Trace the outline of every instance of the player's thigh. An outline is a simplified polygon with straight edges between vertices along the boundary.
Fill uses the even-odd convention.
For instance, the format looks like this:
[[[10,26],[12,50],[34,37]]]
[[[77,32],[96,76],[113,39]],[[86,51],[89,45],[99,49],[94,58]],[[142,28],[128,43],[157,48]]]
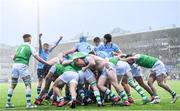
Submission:
[[[100,86],[104,86],[107,80],[107,77],[101,75],[98,80],[98,84],[99,88]]]
[[[42,81],[43,77],[43,69],[37,69],[37,76],[39,81]]]
[[[117,83],[118,79],[117,78],[116,72],[113,70],[109,70],[108,73],[108,79],[109,79],[111,83]]]
[[[165,81],[166,76],[163,74],[162,74],[156,77],[156,78],[158,85],[160,83],[164,83]]]
[[[12,70],[11,75],[12,73],[11,78],[18,79],[19,77],[19,68],[20,68],[17,64],[13,64]]]
[[[156,79],[156,74],[153,72],[152,71],[148,78],[148,84],[154,83],[154,82]]]
[[[31,74],[29,70],[27,65],[21,65],[21,69],[20,67],[19,71],[21,78],[29,76],[31,77]]]
[[[63,82],[59,77],[54,81],[54,85],[52,86],[57,87],[63,87],[65,84],[64,80]]]
[[[144,81],[142,77],[143,76],[135,76],[134,78],[139,84],[144,83]]]

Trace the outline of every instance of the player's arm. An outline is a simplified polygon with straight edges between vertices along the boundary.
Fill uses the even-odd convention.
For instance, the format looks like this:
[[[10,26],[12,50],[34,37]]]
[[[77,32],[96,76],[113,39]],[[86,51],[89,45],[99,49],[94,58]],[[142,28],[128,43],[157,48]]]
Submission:
[[[73,49],[63,52],[63,55],[65,55],[73,53],[77,51],[77,49],[75,48],[71,48]]]
[[[72,60],[64,60],[62,63],[62,65],[67,65],[72,63],[74,61]]]
[[[118,45],[114,44],[113,45],[115,52],[114,50],[113,55],[118,56],[116,55],[121,55],[122,53],[122,52],[119,47]]]
[[[44,64],[50,65],[47,63],[49,62],[47,62],[38,55],[38,53],[37,53],[35,48],[31,46],[30,49],[31,47],[31,53],[36,60]]]
[[[39,36],[39,51],[42,50],[42,40],[41,42],[42,33],[40,33]]]
[[[89,68],[93,66],[95,66],[96,63],[95,62],[94,58],[90,57],[89,59],[88,57],[88,63],[89,61],[88,65],[82,68],[82,71],[84,71]]]
[[[132,57],[123,58],[119,57],[119,60],[124,61],[135,60],[139,58],[136,56],[130,56]]]
[[[56,46],[57,48],[57,46],[59,43],[63,38],[63,36],[60,36],[60,37],[57,42],[56,42],[54,46],[51,47],[50,51],[52,51]]]
[[[44,64],[48,65],[50,64],[39,56],[38,55],[34,55],[34,58],[38,61]]]

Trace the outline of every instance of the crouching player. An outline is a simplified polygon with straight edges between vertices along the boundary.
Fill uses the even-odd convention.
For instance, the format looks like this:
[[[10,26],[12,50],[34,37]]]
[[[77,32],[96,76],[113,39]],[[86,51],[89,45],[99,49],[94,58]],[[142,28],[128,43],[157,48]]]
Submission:
[[[165,79],[167,77],[167,73],[164,63],[158,59],[154,57],[142,54],[134,54],[136,55],[131,55],[131,56],[126,58],[126,62],[127,60],[129,64],[133,64],[135,63],[140,66],[146,68],[151,68],[151,72],[148,79],[148,84],[151,89],[152,90],[154,95],[154,99],[151,103],[155,104],[160,102],[160,99],[153,84],[155,81],[156,79],[158,84],[158,85],[170,93],[172,97],[172,99],[171,103],[175,103],[176,101],[179,97],[176,93],[177,92],[175,92],[166,84]]]
[[[61,107],[65,105],[66,103],[66,102],[63,97],[61,92],[63,87],[65,86],[63,85],[68,85],[69,87],[69,89],[71,97],[71,101],[69,102],[70,108],[75,108],[76,104],[76,95],[77,97],[76,89],[78,84],[79,76],[77,72],[81,69],[80,68],[76,66],[72,63],[64,66],[64,70],[63,74],[56,79],[54,83],[53,88],[54,96],[57,96],[57,104],[55,104],[59,107]]]
[[[64,66],[61,64],[56,64],[52,66],[49,71],[45,78],[45,85],[44,87],[36,99],[35,102],[36,105],[40,105],[44,98],[50,98],[53,93],[53,89],[51,89],[49,90],[51,83],[55,81],[59,76],[63,74],[64,70]]]
[[[77,63],[75,63],[79,65],[77,66],[83,66],[82,71],[86,71],[87,69],[96,70],[101,74],[98,81],[98,86],[101,91],[105,93],[105,94],[110,96],[112,101],[114,102],[118,102],[120,100],[119,97],[116,96],[111,90],[106,87],[105,88],[105,84],[107,80],[108,79],[109,79],[111,83],[116,90],[119,95],[121,98],[123,102],[123,105],[128,106],[130,105],[128,101],[127,102],[127,98],[124,91],[122,90],[121,89],[117,81],[117,77],[115,71],[110,67],[109,66],[108,62],[104,59],[103,59],[100,57],[93,55],[89,54],[91,55],[86,56],[88,57],[78,59]]]
[[[114,68],[116,69],[116,73],[119,81],[122,81],[123,78],[127,77],[127,82],[132,88],[136,90],[138,94],[142,97],[143,103],[144,104],[148,103],[149,101],[149,100],[144,93],[140,86],[136,83],[135,82],[133,79],[133,75],[132,75],[130,66],[127,62],[121,61],[117,58],[119,57],[112,57],[108,59],[110,60],[109,61]]]

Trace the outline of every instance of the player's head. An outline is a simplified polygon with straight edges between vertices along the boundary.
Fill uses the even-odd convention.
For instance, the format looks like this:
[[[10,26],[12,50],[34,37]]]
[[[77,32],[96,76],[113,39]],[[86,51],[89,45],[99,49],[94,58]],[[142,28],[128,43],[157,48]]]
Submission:
[[[81,36],[79,39],[79,42],[87,42],[87,38],[85,36]]]
[[[83,67],[87,65],[83,58],[77,58],[73,60],[76,66],[81,67]]]
[[[133,59],[131,59],[127,61],[130,65],[134,64],[135,62],[135,60]],[[134,56],[132,54],[128,54],[127,53],[126,58]]]
[[[31,40],[32,38],[30,34],[24,34],[23,37],[24,42],[28,42],[31,43]]]
[[[104,37],[104,43],[106,44],[111,42],[112,40],[112,35],[110,34],[105,34]]]
[[[99,37],[95,37],[93,40],[93,41],[96,47],[97,46],[100,44],[101,40]]]
[[[46,51],[50,50],[49,49],[49,44],[48,43],[44,43],[43,45],[43,49]]]

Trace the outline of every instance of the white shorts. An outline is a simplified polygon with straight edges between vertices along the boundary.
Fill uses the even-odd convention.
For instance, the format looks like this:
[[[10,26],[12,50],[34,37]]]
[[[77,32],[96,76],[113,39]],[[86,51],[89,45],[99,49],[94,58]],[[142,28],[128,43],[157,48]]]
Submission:
[[[67,71],[65,72],[60,76],[59,77],[61,80],[67,84],[74,82],[74,83],[78,83],[79,77],[78,73],[73,71]]]
[[[109,62],[109,69],[108,69],[104,67],[102,71],[100,73],[101,75],[100,76],[107,78],[108,76],[108,71],[111,70],[116,72],[114,65],[115,64],[113,64]]]
[[[23,64],[19,63],[15,63],[13,64],[12,73],[12,77],[15,78],[19,78],[20,75],[21,78],[24,77],[31,75],[31,74],[28,68],[28,65]]]
[[[156,62],[153,66],[151,70],[153,72],[155,72],[156,76],[156,77],[163,74],[166,75],[167,71],[163,62],[159,60],[157,61]]]
[[[85,82],[86,81],[91,82],[88,80],[96,80],[94,73],[89,69],[87,69],[87,70],[83,72],[84,71],[80,71],[79,74],[79,82],[77,83],[81,84],[84,84]]]
[[[137,65],[134,64],[130,66],[131,68],[131,72],[134,78],[135,77],[141,77],[142,76],[142,72],[140,67]]]
[[[116,72],[117,76],[122,76],[126,74],[127,72],[131,71],[130,65],[126,62],[122,61],[118,61],[117,65],[116,66]]]

